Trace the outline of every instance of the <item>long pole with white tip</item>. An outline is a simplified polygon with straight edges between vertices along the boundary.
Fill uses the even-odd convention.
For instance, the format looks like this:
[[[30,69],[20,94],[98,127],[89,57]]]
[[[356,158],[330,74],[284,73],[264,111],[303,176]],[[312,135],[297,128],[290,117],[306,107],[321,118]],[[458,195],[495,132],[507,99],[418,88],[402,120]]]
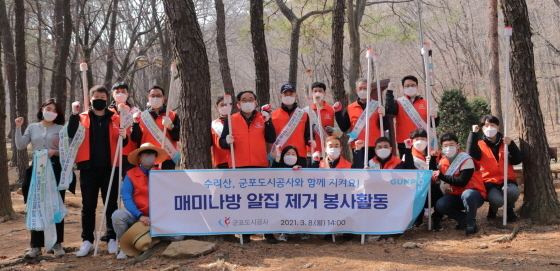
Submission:
[[[226,93],[223,100],[227,107],[229,108],[228,113],[228,132],[231,136],[232,132],[231,117],[232,103],[232,99],[231,95],[227,95]],[[235,163],[234,144],[230,144],[230,152],[232,163],[232,168],[234,169],[236,168]]]
[[[327,168],[327,160],[325,159],[324,140],[323,136],[321,132],[321,129],[323,129],[320,112],[322,108],[322,104],[321,97],[320,95],[313,95],[313,101],[316,106],[318,119],[319,134],[321,150],[322,150],[321,157],[323,158],[324,168]],[[308,115],[311,116],[311,114]]]
[[[80,69],[82,73],[82,77],[83,97],[83,104],[85,111],[86,112],[87,112],[89,108],[88,97],[87,78],[87,74],[88,67],[87,63],[83,62],[85,63],[80,63]]]
[[[506,60],[505,71],[506,99],[506,107],[504,119],[504,138],[508,136],[509,118],[510,91],[510,43],[512,32],[512,27],[505,27],[504,33],[506,40],[506,57],[505,55]],[[504,173],[503,196],[503,226],[507,225],[507,193],[508,185],[507,187],[508,179],[508,173],[509,153],[508,146],[504,143],[502,143],[504,147]]]
[[[425,85],[427,104],[427,108],[428,114],[430,114],[431,104],[431,88],[428,64],[429,60],[430,43],[425,42],[423,45],[421,52],[423,57],[425,76]],[[430,125],[431,121],[427,121],[427,130],[426,128],[428,142],[427,147],[427,155],[431,157],[431,137],[435,136],[432,135]],[[428,209],[431,214],[431,199],[432,195],[431,186],[430,184],[428,187]],[[430,213],[428,219],[428,230],[432,230],[432,218]],[[429,119],[432,119],[431,116],[428,116]],[[428,163],[429,165],[429,160]]]
[[[382,102],[381,91],[381,87],[379,73],[379,66],[380,58],[379,54],[375,54],[373,57],[373,61],[375,66],[375,71],[376,83],[377,91],[379,106],[383,106]],[[384,132],[383,117],[380,113],[379,116],[380,136],[380,137],[384,137]]]
[[[310,140],[314,140],[313,122],[313,118],[311,118],[311,114],[313,101],[313,97],[312,78],[313,70],[309,68],[307,68],[305,73],[308,78],[308,96],[306,100],[306,103],[308,107],[309,130],[310,136]],[[313,163],[313,155],[315,151],[313,147],[313,146],[310,147],[311,151],[311,163]]]
[[[364,146],[364,167],[368,167],[369,158],[368,160],[369,154],[369,139],[370,129],[369,110],[369,106],[371,93],[370,89],[371,83],[371,63],[374,56],[372,48],[366,51],[367,67],[367,87],[366,85],[367,93],[365,106],[366,114],[366,120]],[[364,235],[362,235],[362,244],[364,240]]]

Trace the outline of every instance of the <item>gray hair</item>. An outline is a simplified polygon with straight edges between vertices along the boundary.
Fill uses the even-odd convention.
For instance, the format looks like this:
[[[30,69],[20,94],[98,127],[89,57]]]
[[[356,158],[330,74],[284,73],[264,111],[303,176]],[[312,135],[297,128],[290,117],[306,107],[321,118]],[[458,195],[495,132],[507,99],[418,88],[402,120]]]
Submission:
[[[357,85],[361,82],[365,82],[367,85],[367,79],[363,78],[358,78],[355,83],[355,87],[357,87]]]

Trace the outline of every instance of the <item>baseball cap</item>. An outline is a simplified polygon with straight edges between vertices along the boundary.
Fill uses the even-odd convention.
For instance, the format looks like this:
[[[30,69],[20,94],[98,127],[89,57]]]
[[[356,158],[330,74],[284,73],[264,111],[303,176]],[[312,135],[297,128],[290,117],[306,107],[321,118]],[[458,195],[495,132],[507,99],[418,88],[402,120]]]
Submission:
[[[283,85],[282,85],[281,89],[281,93],[283,93],[288,90],[291,90],[295,92],[296,90],[296,89],[292,84],[288,83]]]

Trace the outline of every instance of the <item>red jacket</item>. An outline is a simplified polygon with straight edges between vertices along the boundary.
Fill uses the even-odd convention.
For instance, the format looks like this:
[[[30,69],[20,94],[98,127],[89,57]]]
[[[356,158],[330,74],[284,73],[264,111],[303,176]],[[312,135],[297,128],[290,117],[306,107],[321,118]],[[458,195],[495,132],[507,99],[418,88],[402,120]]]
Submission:
[[[405,111],[399,100],[397,98],[398,113],[396,116],[396,137],[397,143],[402,143],[410,137],[410,133],[418,128],[408,115]],[[427,121],[428,114],[427,109],[427,100],[422,98],[418,98],[412,103],[414,107],[424,121]]]
[[[448,193],[454,195],[461,196],[464,191],[468,189],[472,189],[476,190],[486,199],[486,189],[482,180],[482,176],[481,171],[477,170],[478,162],[471,158],[470,158],[475,164],[475,170],[468,184],[464,187],[459,187],[451,185],[453,191]],[[444,157],[440,161],[440,170],[441,174],[445,174],[451,165],[448,159]],[[467,158],[453,176],[457,178],[460,174],[460,170],[463,165],[469,160]]]
[[[211,128],[212,142],[212,155],[214,166],[217,166],[221,164],[228,163],[230,154],[230,150],[222,149],[219,144],[220,136],[221,135],[216,134],[216,133],[213,128]],[[219,118],[214,121],[224,124],[224,122]]]
[[[335,113],[334,108],[330,105],[327,104],[326,101],[322,101],[323,105],[320,111],[321,124],[324,130],[325,126],[329,126],[333,127],[336,125],[334,124],[335,118]],[[314,137],[314,139],[316,143],[316,147],[312,152],[318,151],[320,152],[322,151],[321,146],[321,139],[318,133],[314,132],[313,131]],[[314,110],[316,114],[317,112],[317,108],[315,104],[312,104],[312,110]],[[307,151],[311,153],[311,147],[307,145]],[[326,133],[330,136],[332,134]],[[324,141],[327,138],[323,138]]]
[[[352,168],[352,164],[346,160],[341,156],[338,158],[340,159],[338,163],[335,168],[340,169],[348,169]],[[320,168],[325,168],[325,164],[324,161],[321,161],[319,167]],[[329,163],[326,163],[326,168],[329,169],[330,169],[330,167]]]
[[[481,151],[481,156],[479,161],[480,165],[480,170],[482,174],[482,178],[484,182],[494,183],[498,185],[503,185],[504,181],[504,146],[508,146],[502,143],[499,149],[499,161],[497,161],[491,149],[483,140],[477,141]],[[508,179],[515,180],[515,174],[514,169],[512,165],[508,163]]]
[[[268,167],[269,164],[267,150],[267,143],[265,139],[265,125],[262,114],[260,112],[256,112],[250,125],[248,127],[246,120],[240,112],[231,115],[231,123],[228,125],[232,125],[232,133],[234,136],[234,141],[233,145],[236,163],[236,167],[246,167],[250,166],[263,167]],[[231,157],[229,157],[228,162],[229,166],[232,167]]]
[[[376,108],[375,111],[370,118],[369,129],[370,127],[369,136],[369,144],[368,142],[369,147],[375,147],[375,140],[380,137],[380,133],[379,114]],[[353,130],[359,118],[364,111],[357,101],[348,106],[347,112],[350,119],[350,126],[349,131]],[[351,148],[355,149],[355,141],[360,140],[365,140],[365,134],[366,130],[365,125],[357,139],[351,142]]]
[[[90,117],[87,111],[79,114],[81,124],[85,127],[85,137],[77,152],[76,157],[76,164],[81,162],[90,160]],[[111,117],[111,121],[109,129],[109,133],[110,153],[111,164],[113,164],[115,155],[116,147],[118,143],[120,124],[120,118],[118,114],[113,114]],[[118,166],[121,157],[118,157],[116,162]],[[105,147],[103,146],[94,146],[97,147]]]
[[[128,171],[127,174],[131,181],[134,189],[133,196],[133,200],[135,204],[139,211],[141,211],[144,216],[149,216],[149,200],[148,196],[149,194],[148,190],[149,186],[148,183],[148,176],[141,170],[140,166],[136,166]],[[154,166],[151,170],[161,170]]]
[[[143,121],[141,120],[139,124],[140,124],[140,128],[142,132],[142,137],[141,141],[139,145],[146,143],[152,143],[154,146],[161,147],[161,142],[159,142],[155,139],[147,128]],[[169,110],[165,113],[161,114],[154,120],[160,132],[162,131],[163,127],[162,121],[165,116],[167,116],[171,119],[172,123],[174,121],[176,117],[176,113],[173,111]],[[166,140],[167,140],[172,143],[175,148],[177,148],[177,141],[174,141],[166,130]],[[171,156],[170,158],[168,155],[167,160],[171,160]]]
[[[299,157],[308,157],[305,151],[307,146],[307,142],[305,142],[306,135],[305,134],[305,130],[308,116],[307,113],[304,113],[300,120],[295,129],[289,138],[282,146],[288,146],[290,145],[296,147],[298,151]],[[294,114],[295,110],[290,115],[282,108],[278,108],[272,112],[271,116],[276,132],[277,137],[286,125],[287,125],[292,115]],[[318,140],[317,143],[321,143]]]

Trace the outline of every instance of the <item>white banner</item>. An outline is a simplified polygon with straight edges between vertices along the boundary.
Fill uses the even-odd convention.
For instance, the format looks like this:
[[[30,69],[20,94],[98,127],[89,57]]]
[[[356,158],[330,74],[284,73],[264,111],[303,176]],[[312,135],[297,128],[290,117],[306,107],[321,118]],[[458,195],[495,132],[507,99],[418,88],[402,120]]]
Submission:
[[[432,171],[410,170],[317,169],[230,169],[228,170],[167,170],[150,172],[149,190],[151,229],[151,236],[275,233],[310,233],[317,234],[340,233],[371,234],[394,234],[401,233],[410,228],[414,220],[423,209]]]

